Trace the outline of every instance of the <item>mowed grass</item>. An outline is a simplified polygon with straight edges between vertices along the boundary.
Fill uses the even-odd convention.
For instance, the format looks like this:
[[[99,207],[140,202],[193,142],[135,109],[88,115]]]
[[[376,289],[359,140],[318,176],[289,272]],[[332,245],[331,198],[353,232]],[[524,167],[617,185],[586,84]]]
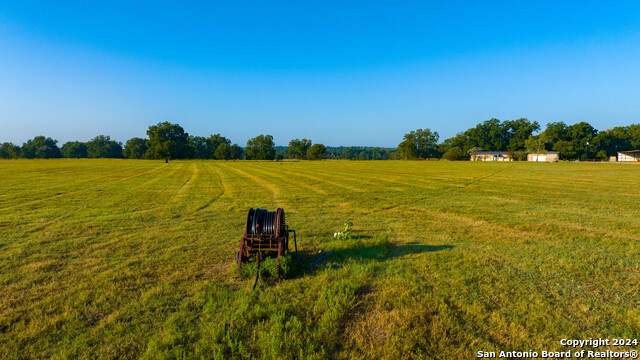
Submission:
[[[554,164],[384,161],[258,162],[89,160],[0,161],[0,358],[87,358],[256,358],[277,359],[308,358],[424,358],[445,359],[474,358],[476,351],[569,350],[559,344],[560,339],[639,337],[640,331],[640,168],[637,164],[561,163]],[[318,250],[334,254],[321,262],[330,267],[302,268],[291,280],[261,280],[252,292],[253,279],[236,277],[234,262],[249,207],[285,208],[287,223],[297,231],[301,261],[307,265],[319,257]],[[358,239],[337,241],[333,236],[349,220]]]

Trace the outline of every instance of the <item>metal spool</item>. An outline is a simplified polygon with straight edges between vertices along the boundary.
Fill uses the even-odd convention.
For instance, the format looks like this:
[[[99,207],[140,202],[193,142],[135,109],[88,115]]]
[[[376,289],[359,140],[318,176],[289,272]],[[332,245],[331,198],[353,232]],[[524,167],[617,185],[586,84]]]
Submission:
[[[250,209],[247,218],[246,235],[275,235],[275,237],[279,237],[284,231],[285,224],[284,217],[284,210],[279,208],[275,211],[268,211],[264,209],[256,208],[258,209]]]
[[[245,233],[240,243],[240,250],[237,255],[238,273],[240,272],[241,263],[248,261],[255,256],[256,261],[266,256],[278,257],[278,269],[280,264],[280,257],[288,250],[289,230],[285,223],[284,209],[279,208],[275,211],[269,211],[265,209],[255,208],[257,209],[250,208],[247,215]]]

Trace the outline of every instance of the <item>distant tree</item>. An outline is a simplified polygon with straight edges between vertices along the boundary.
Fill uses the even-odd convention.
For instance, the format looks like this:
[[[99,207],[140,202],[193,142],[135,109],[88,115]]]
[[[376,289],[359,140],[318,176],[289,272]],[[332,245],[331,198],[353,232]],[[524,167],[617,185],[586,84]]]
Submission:
[[[233,144],[230,148],[230,159],[238,160],[243,158],[243,149],[238,145],[237,144]]]
[[[308,150],[306,156],[309,160],[320,160],[326,157],[326,147],[322,144],[313,144]]]
[[[588,142],[591,143],[593,138],[596,136],[598,131],[586,122],[581,122],[574,124],[569,127],[569,133],[571,137],[571,142],[575,151],[578,153],[582,152],[584,154],[583,159],[587,160],[589,157],[588,151],[591,149],[587,145]]]
[[[62,146],[61,151],[62,155],[66,158],[88,158],[87,145],[83,142],[75,141],[71,142],[71,141],[66,143]]]
[[[88,157],[93,158],[122,158],[122,144],[119,142],[110,139],[110,136],[98,135],[93,139],[87,142],[87,153]]]
[[[419,129],[404,135],[404,141],[399,144],[397,151],[402,159],[412,159],[417,158],[422,159],[438,157],[438,142],[439,136],[437,132],[433,132],[429,129]]]
[[[538,122],[531,122],[525,118],[519,118],[521,119],[504,121],[502,126],[508,140],[506,146],[506,150],[511,151],[516,151],[525,149],[525,142],[532,134],[540,129]]]
[[[471,147],[473,148],[469,148],[466,152],[466,154],[471,154],[471,153],[483,151],[484,150],[480,147]]]
[[[608,160],[609,156],[606,150],[600,150],[596,155],[597,158],[603,161]]]
[[[135,137],[128,140],[125,145],[123,152],[123,157],[131,159],[142,159],[147,151],[147,140],[142,138]]]
[[[341,157],[343,159],[357,159],[358,153],[358,149],[354,147],[346,147],[342,150]]]
[[[275,151],[273,139],[273,135],[260,135],[256,137],[248,140],[246,149],[247,153],[247,158],[253,160],[273,160],[275,157]]]
[[[196,136],[189,136],[189,146],[191,150],[190,157],[198,159],[214,159],[216,150],[220,147],[221,144],[226,144],[231,145],[231,141],[223,136],[219,134],[215,134],[208,137]]]
[[[527,157],[527,151],[523,150],[519,150],[511,151],[511,150],[507,152],[507,156],[510,160],[515,161],[525,161]]]
[[[467,158],[462,150],[458,147],[452,147],[446,151],[442,156],[443,159],[454,161],[457,160],[462,160],[467,159]]]
[[[467,142],[473,146],[480,147],[489,151],[504,151],[508,142],[507,132],[498,119],[493,118],[480,124],[473,128],[467,130],[465,134],[467,138]]]
[[[188,140],[189,136],[180,125],[167,122],[163,122],[150,126],[147,132],[149,139],[147,142],[147,150],[144,156],[149,159],[164,159],[166,163],[171,159],[182,159],[188,157],[190,149]]]
[[[493,118],[479,124],[463,132],[457,133],[454,137],[444,140],[442,144],[438,146],[440,152],[443,153],[454,147],[460,148],[463,153],[468,153],[471,148],[481,148],[487,151],[510,151],[514,153],[525,148],[525,142],[531,134],[539,130],[540,126],[536,121],[532,122],[525,118],[501,122],[497,119]]]
[[[418,158],[417,148],[413,142],[408,140],[405,140],[399,144],[396,151],[396,155],[398,159],[414,159]]]
[[[575,147],[571,141],[563,140],[559,140],[561,141],[556,141],[553,145],[553,150],[559,153],[560,158],[565,159],[571,159],[576,158],[577,154]]]
[[[14,144],[9,142],[5,142],[0,145],[0,158],[3,159],[15,159],[20,157],[20,146]]]
[[[549,136],[544,132],[536,136],[530,135],[529,134],[529,138],[525,141],[525,148],[528,153],[535,154],[547,154],[546,145],[549,141]]]
[[[569,127],[563,122],[555,122],[551,123],[548,123],[546,128],[544,132],[545,132],[550,140],[554,142],[558,141],[567,140],[569,136]]]
[[[276,146],[276,159],[281,160],[290,158],[288,150],[288,148],[280,149],[279,150]]]
[[[231,141],[227,138],[219,134],[214,134],[209,137],[208,140],[211,151],[211,157],[208,158],[215,158],[214,154],[221,144],[225,143],[229,145],[231,145]]]
[[[190,149],[190,157],[197,159],[209,159],[213,158],[213,151],[216,149],[211,149],[210,141],[206,138],[201,136],[189,136],[188,140]]]
[[[637,149],[640,148],[640,124],[633,124],[628,127],[627,132],[627,137],[633,149]]]
[[[223,142],[218,147],[214,153],[214,155],[215,159],[222,160],[227,160],[231,159],[231,146],[229,143]]]
[[[33,139],[29,140],[25,143],[23,145],[21,149],[21,156],[24,158],[59,158],[62,156],[60,150],[57,146],[57,141],[49,137],[37,136]]]
[[[312,145],[312,141],[305,138],[301,139],[303,140],[295,139],[291,140],[289,143],[288,153],[289,157],[299,159],[306,159],[307,155],[307,152]]]
[[[625,127],[619,127],[599,132],[593,139],[593,144],[598,151],[598,155],[603,150],[608,156],[612,155],[616,155],[618,151],[630,150],[632,147],[628,138]]]
[[[392,149],[375,147],[327,147],[326,150],[327,155],[324,157],[331,159],[365,160],[387,160],[392,158],[392,152],[394,156],[396,156]]]

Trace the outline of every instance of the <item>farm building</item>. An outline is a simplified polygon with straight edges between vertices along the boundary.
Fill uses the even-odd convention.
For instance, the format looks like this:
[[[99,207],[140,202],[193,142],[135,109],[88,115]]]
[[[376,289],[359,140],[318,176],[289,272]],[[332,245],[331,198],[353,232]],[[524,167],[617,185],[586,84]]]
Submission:
[[[471,158],[469,159],[472,161],[512,161],[511,157],[509,156],[508,152],[490,152],[480,151],[478,152],[474,152],[470,153]]]
[[[554,151],[548,151],[544,154],[538,154],[534,153],[530,154],[527,155],[527,161],[542,162],[555,162],[559,161],[559,153]]]
[[[624,151],[618,152],[617,162],[618,161],[633,161],[637,162],[640,161],[640,150],[632,150],[630,151]]]

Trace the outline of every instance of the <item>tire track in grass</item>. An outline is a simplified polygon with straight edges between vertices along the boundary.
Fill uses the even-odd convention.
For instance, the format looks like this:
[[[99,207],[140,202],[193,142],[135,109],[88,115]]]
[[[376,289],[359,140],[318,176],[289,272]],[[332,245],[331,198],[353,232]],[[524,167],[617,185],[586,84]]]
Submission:
[[[139,177],[150,174],[163,168],[162,166],[159,167],[146,172],[134,175],[129,176],[95,186],[90,188],[73,191],[67,193],[59,194],[49,197],[35,200],[14,205],[8,207],[0,208],[0,212],[18,207],[39,203],[45,201],[70,195],[73,195],[89,191],[129,179]]]
[[[270,171],[266,169],[258,167],[251,166],[252,169],[261,173],[269,177],[281,179],[283,182],[299,188],[303,188],[314,192],[321,195],[326,196],[328,195],[326,191],[318,189],[310,185],[305,184],[301,182],[294,182],[282,175],[280,175],[280,172],[274,171]]]
[[[312,170],[305,170],[298,168],[294,170],[297,171],[296,175],[297,175],[320,181],[322,183],[326,183],[354,192],[363,193],[367,191],[364,189],[329,180],[329,178],[333,179],[337,181],[344,181],[357,182],[351,177],[346,176],[340,177],[341,176],[336,176],[335,172],[328,172],[320,171],[316,169]],[[309,174],[309,173],[324,176],[321,179]],[[371,185],[370,182],[366,184]]]
[[[271,195],[272,200],[278,207],[282,207],[282,200],[280,197],[280,190],[272,184],[263,180],[244,171],[224,163],[223,167],[224,166],[230,169],[244,177],[250,180],[257,185],[262,188],[268,191]]]
[[[424,189],[424,187],[414,183],[408,183],[401,181],[391,179],[378,176],[374,179],[378,182],[365,181],[371,177],[368,176],[364,176],[363,173],[367,175],[365,171],[355,170],[340,169],[340,174],[346,175],[344,179],[352,180],[357,182],[362,183],[375,188],[380,188],[381,186],[380,181],[391,184],[402,186],[403,187],[391,186],[383,186],[387,190],[393,190],[397,192],[402,192],[411,188]],[[317,174],[320,173],[326,176],[335,175],[335,172],[331,173],[324,171],[313,171]],[[379,175],[382,172],[376,171]]]
[[[226,187],[222,179],[219,168],[218,167],[214,167],[214,171],[216,174],[219,180],[220,186],[222,190],[219,194],[215,196],[209,201],[197,209],[196,211],[201,211],[206,209],[221,198],[226,192]]]
[[[381,184],[375,181],[367,181],[371,178],[367,174],[363,174],[363,172],[354,171],[350,171],[343,169],[338,169],[338,172],[334,171],[331,172],[327,171],[323,171],[316,168],[312,170],[307,170],[298,169],[298,171],[303,171],[308,174],[311,171],[315,174],[318,174],[324,177],[330,177],[338,181],[346,182],[350,182],[366,186],[366,189],[358,188],[362,191],[359,192],[368,192],[371,188],[376,189],[381,189]],[[402,189],[396,188],[384,188],[387,189],[392,189],[398,191],[402,191]]]
[[[367,214],[372,214],[386,211],[393,210],[401,206],[410,206],[414,205],[417,201],[421,201],[432,200],[435,198],[445,196],[464,189],[478,182],[492,177],[511,168],[515,165],[509,167],[501,169],[490,174],[475,178],[461,185],[454,186],[452,187],[442,188],[442,191],[429,193],[429,196],[417,199],[414,199],[410,202],[405,201],[403,202],[398,202],[397,199],[392,200],[397,203],[396,204],[369,211]]]
[[[395,175],[393,178],[387,178],[380,176],[375,177],[376,182],[366,181],[372,177],[367,172],[360,169],[353,170],[341,168],[340,167],[338,175],[342,174],[344,176],[336,176],[336,172],[317,171],[313,171],[314,174],[321,174],[326,177],[330,176],[345,181],[351,181],[362,184],[374,189],[379,189],[383,188],[386,191],[392,190],[396,192],[402,192],[414,190],[435,190],[441,188],[433,185],[441,185],[441,184],[418,179],[411,179],[411,182],[399,181]],[[389,173],[380,172],[376,170],[376,174],[383,174],[388,177]],[[394,186],[387,186],[380,183],[381,182],[396,185]],[[425,183],[431,186],[424,186],[419,183]],[[367,190],[360,189],[358,192],[366,192]],[[327,182],[324,178],[323,182]],[[308,177],[310,175],[303,175]]]
[[[67,183],[60,185],[56,185],[48,187],[38,187],[34,192],[34,189],[22,189],[17,192],[12,192],[4,195],[0,195],[0,201],[19,201],[22,199],[14,195],[20,195],[19,192],[24,192],[27,197],[33,198],[34,195],[45,195],[49,192],[54,191],[57,189],[72,187],[73,188],[102,179],[112,177],[115,175],[113,174],[108,174],[91,178],[73,183]],[[103,170],[103,167],[94,167],[87,170],[87,171],[92,172]],[[124,174],[129,172],[136,167],[127,167],[125,171],[122,171],[118,174]],[[37,200],[46,200],[51,197],[45,197]],[[15,196],[10,199],[2,199],[11,196]],[[63,195],[67,193],[59,193],[55,195]],[[123,170],[120,167],[119,170]],[[70,174],[69,177],[73,177]]]
[[[184,185],[179,189],[176,195],[172,200],[172,204],[178,201],[185,205],[184,209],[186,213],[194,214],[208,207],[226,192],[225,191],[218,170],[210,163],[198,162],[193,164],[193,170],[192,177],[186,181]],[[213,195],[211,200],[206,198]],[[218,191],[222,188],[222,192]],[[215,195],[211,193],[215,191]],[[217,177],[218,183],[215,180]]]
[[[139,192],[135,198],[148,198],[139,195],[145,192],[149,192],[153,193],[155,190],[146,188],[149,184],[161,181],[167,179],[169,179],[182,170],[182,167],[175,167],[168,173],[162,177],[158,176],[135,187],[134,187],[110,197],[111,198],[117,197],[123,195],[123,194],[132,192],[141,188],[143,188],[147,191]],[[166,208],[167,205],[173,202],[176,196],[177,192],[184,187],[189,180],[191,180],[191,176],[187,181],[182,184],[170,199],[161,203],[161,205],[152,208],[148,208],[141,210],[134,210],[115,214],[107,215],[105,219],[118,217],[128,215],[135,215],[148,213]]]
[[[332,181],[328,180],[326,177],[322,179],[313,176],[308,174],[308,172],[304,172],[299,169],[296,169],[296,171],[295,175],[317,181],[324,184],[330,184],[333,186],[337,187],[354,192],[356,192],[360,193],[365,192],[365,190],[342,184]],[[317,175],[317,172],[313,172],[316,173]]]
[[[192,165],[192,170],[189,177],[179,188],[176,192],[176,195],[180,195],[184,190],[186,188],[187,188],[190,182],[198,177],[199,171],[195,163],[193,164]]]
[[[71,208],[47,221],[34,223],[35,228],[27,229],[26,232],[31,233],[44,230],[50,225],[55,222],[63,221],[72,217],[74,217],[77,222],[81,223],[88,220],[99,218],[107,220],[107,219],[134,214],[145,213],[164,208],[162,206],[140,210],[136,210],[125,212],[106,215],[88,215],[80,217],[77,216],[78,210],[75,208]],[[104,200],[116,198],[135,191],[152,183],[160,181],[165,177],[156,176],[136,186],[130,187],[125,190],[106,196],[103,195],[99,198],[104,201],[102,202],[102,208],[113,208],[113,206],[109,204],[105,204]],[[168,175],[173,176],[179,169],[174,167]],[[122,203],[120,201],[117,208],[122,207]],[[92,188],[89,191],[96,188]]]

